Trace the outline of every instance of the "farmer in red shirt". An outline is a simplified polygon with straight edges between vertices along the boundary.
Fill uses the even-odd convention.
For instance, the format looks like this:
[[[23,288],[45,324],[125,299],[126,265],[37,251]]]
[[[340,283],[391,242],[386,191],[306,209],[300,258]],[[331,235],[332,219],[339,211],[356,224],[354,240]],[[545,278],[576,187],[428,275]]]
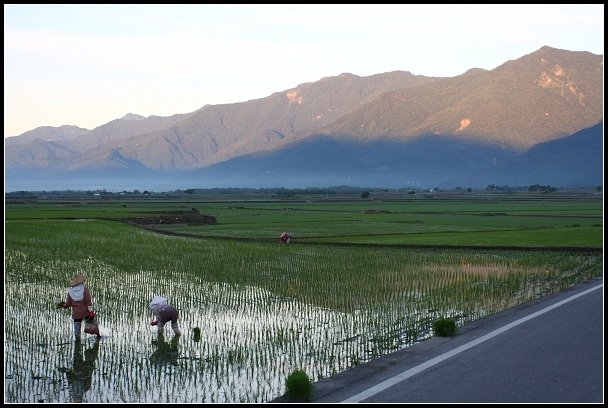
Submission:
[[[69,283],[69,287],[66,300],[63,304],[58,304],[57,308],[72,308],[73,327],[76,340],[79,340],[81,336],[81,332],[82,320],[86,318],[93,319],[96,315],[92,303],[91,295],[88,289],[84,284],[87,278],[87,277],[79,274],[75,274]],[[99,339],[100,335],[98,329],[95,334]]]

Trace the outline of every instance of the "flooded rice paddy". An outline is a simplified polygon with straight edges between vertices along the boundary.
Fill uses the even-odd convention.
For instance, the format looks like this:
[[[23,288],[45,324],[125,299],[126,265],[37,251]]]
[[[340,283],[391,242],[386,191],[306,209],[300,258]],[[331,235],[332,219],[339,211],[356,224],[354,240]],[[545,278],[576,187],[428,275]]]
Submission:
[[[601,272],[601,256],[555,256],[547,256],[553,264],[529,265],[513,254],[498,263],[494,255],[476,257],[473,264],[458,262],[460,255],[447,257],[425,265],[415,260],[417,254],[396,255],[392,264],[367,272],[373,276],[369,281],[355,277],[349,282],[336,282],[339,275],[326,277],[320,284],[317,278],[294,277],[288,266],[284,275],[267,273],[278,264],[242,263],[236,255],[231,266],[237,275],[256,267],[263,285],[210,281],[176,267],[161,266],[157,269],[127,273],[109,262],[89,257],[73,261],[32,259],[25,251],[5,250],[5,403],[125,402],[130,403],[260,403],[270,401],[285,393],[285,379],[292,372],[300,368],[316,381],[432,336],[432,321],[441,316],[454,317],[459,325],[559,289]],[[102,339],[84,334],[80,344],[73,339],[70,311],[53,307],[66,295],[69,271],[77,271],[89,276],[88,284],[98,316]],[[147,305],[154,294],[166,296],[180,311],[181,336],[175,336],[168,324],[164,336],[158,336]],[[314,269],[312,258],[303,258],[295,251],[283,254],[295,268]],[[332,249],[339,252],[333,264],[343,261],[343,268],[353,268],[351,250]],[[331,290],[334,307],[327,303],[324,288]],[[271,292],[272,278],[285,288]],[[321,296],[303,295],[307,288],[316,285],[313,291]],[[582,265],[577,271],[572,268],[571,264]]]
[[[11,316],[4,329],[9,341],[5,343],[6,372],[5,393],[6,402],[264,402],[283,394],[285,378],[295,369],[302,368],[314,378],[323,378],[344,370],[356,362],[370,359],[377,356],[373,327],[380,315],[368,316],[365,312],[347,313],[323,309],[277,296],[256,287],[236,287],[193,280],[169,282],[167,278],[156,279],[150,272],[127,277],[108,271],[88,283],[99,317],[102,338],[98,341],[91,335],[83,334],[80,346],[72,337],[72,323],[69,310],[53,309],[49,299],[59,299],[67,289],[61,286],[26,282],[7,286],[5,296],[11,301],[6,304],[6,315]],[[171,287],[173,291],[164,294],[180,309],[181,336],[176,336],[166,324],[164,336],[159,337],[147,307],[153,287]],[[406,340],[403,334],[393,336],[394,349],[401,346]],[[105,293],[104,288],[113,288],[111,297]],[[194,331],[200,327],[200,338]]]

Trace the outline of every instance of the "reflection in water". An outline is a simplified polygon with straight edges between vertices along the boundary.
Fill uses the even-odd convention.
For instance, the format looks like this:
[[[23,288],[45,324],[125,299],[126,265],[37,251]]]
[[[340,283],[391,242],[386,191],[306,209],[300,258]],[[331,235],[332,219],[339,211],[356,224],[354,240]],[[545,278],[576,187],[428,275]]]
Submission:
[[[74,346],[73,364],[71,368],[62,367],[58,369],[61,372],[66,373],[68,381],[70,396],[73,402],[83,402],[84,393],[90,389],[92,380],[92,375],[95,368],[95,364],[98,356],[100,340],[96,338],[94,346],[84,351],[84,359],[83,357],[82,344],[80,340],[76,340]]]
[[[153,340],[152,343],[157,349],[151,354],[150,358],[150,362],[156,365],[164,365],[166,364],[177,365],[177,361],[179,356],[178,347],[178,343],[181,336],[179,335],[174,335],[170,343],[167,343],[165,339],[163,334],[159,334],[156,340]]]

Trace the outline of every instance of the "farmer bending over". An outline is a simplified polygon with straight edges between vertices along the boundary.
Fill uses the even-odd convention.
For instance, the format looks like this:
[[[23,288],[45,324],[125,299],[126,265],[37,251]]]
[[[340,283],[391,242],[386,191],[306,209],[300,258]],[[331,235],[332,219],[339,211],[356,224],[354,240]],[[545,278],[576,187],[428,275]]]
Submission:
[[[181,335],[178,323],[179,314],[177,309],[173,306],[168,304],[166,298],[161,296],[154,296],[149,306],[155,318],[151,323],[153,325],[158,325],[158,334],[162,335],[164,331],[164,325],[171,320],[171,327],[175,334],[176,335]]]

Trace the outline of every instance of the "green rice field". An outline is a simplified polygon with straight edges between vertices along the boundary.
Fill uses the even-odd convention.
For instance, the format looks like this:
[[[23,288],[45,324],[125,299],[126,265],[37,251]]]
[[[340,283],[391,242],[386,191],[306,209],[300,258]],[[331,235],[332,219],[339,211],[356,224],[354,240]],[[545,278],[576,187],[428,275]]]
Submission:
[[[287,375],[301,368],[314,382],[433,336],[432,321],[448,316],[461,325],[603,275],[603,202],[601,196],[540,196],[494,197],[482,194],[469,197],[359,199],[355,197],[232,198],[126,199],[100,200],[90,197],[5,203],[5,403],[122,403],[264,403],[284,395]],[[102,339],[87,335],[79,346],[74,340],[69,310],[54,307],[65,298],[70,277],[77,273],[85,274],[99,319]],[[167,324],[164,337],[157,334],[148,305],[153,295],[165,295],[180,311],[181,336],[175,336]],[[214,216],[216,224],[169,223],[140,225],[132,221],[137,218],[193,213]],[[277,238],[283,230],[293,233],[292,243],[282,245]]]

